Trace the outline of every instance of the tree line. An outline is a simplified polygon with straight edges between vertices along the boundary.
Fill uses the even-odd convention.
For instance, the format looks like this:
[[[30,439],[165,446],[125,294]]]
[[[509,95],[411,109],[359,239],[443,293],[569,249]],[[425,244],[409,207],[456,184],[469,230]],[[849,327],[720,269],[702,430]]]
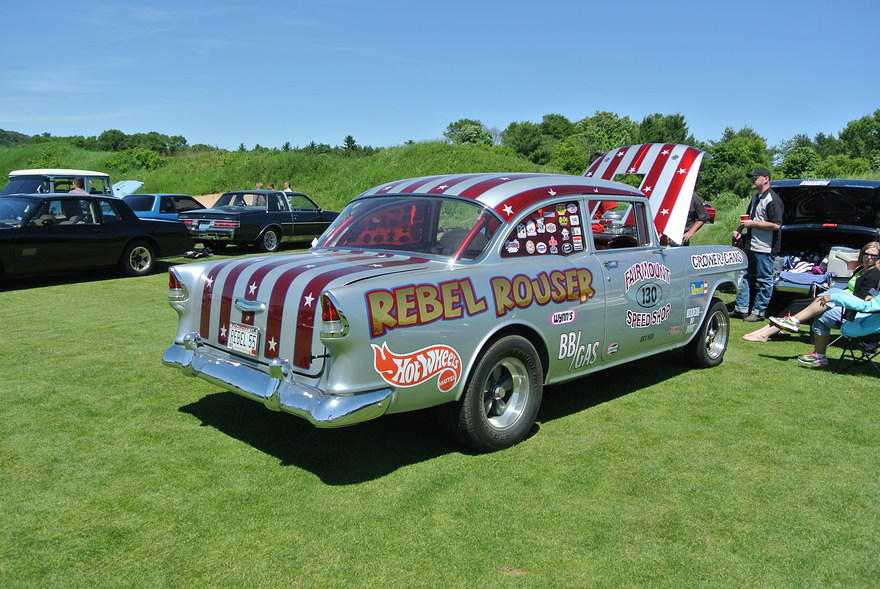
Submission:
[[[461,119],[449,124],[442,136],[451,144],[474,144],[525,158],[536,164],[579,175],[597,155],[622,145],[654,142],[690,144],[704,150],[712,157],[704,159],[697,189],[707,200],[726,191],[744,195],[751,189],[745,173],[756,166],[769,167],[776,177],[855,177],[880,174],[880,112],[879,108],[873,114],[851,121],[837,135],[821,133],[812,138],[799,134],[774,146],[768,146],[765,138],[749,127],[740,129],[726,128],[717,141],[702,141],[694,138],[683,115],[652,113],[638,121],[610,112],[601,111],[574,122],[559,114],[546,114],[540,122],[523,121],[510,123],[503,131],[487,127],[477,119]],[[164,165],[168,158],[186,152],[223,151],[216,147],[202,144],[189,145],[185,137],[154,132],[128,134],[116,129],[107,130],[96,136],[52,136],[49,132],[33,136],[0,129],[0,146],[13,146],[31,143],[65,142],[87,150],[115,152],[108,165],[118,169],[155,169]],[[382,149],[358,144],[352,135],[347,135],[340,146],[311,142],[302,148],[286,142],[279,148],[264,147],[258,144],[249,150],[241,143],[238,152],[297,152],[353,157],[370,155]]]
[[[880,173],[880,108],[872,114],[849,122],[837,136],[820,133],[812,138],[800,133],[776,146],[768,146],[765,138],[749,127],[739,129],[727,128],[718,141],[700,141],[691,136],[684,115],[655,113],[645,116],[640,122],[609,112],[601,111],[577,121],[571,121],[561,114],[546,114],[539,123],[528,121],[511,123],[502,131],[488,128],[476,119],[461,119],[449,124],[444,134],[446,140],[453,144],[468,143],[480,144],[495,149],[509,150],[537,164],[546,165],[573,174],[580,174],[597,155],[622,145],[657,142],[690,144],[705,151],[712,157],[704,159],[697,188],[708,199],[723,192],[748,193],[750,184],[744,173],[759,165],[773,170],[774,177],[856,177]]]

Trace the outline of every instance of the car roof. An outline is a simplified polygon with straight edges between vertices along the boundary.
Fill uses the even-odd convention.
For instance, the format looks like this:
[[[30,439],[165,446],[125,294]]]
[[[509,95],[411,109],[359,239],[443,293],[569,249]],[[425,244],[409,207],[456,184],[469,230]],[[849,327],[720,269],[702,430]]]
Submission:
[[[109,176],[109,174],[100,172],[84,170],[68,169],[24,169],[9,172],[9,177],[24,175],[74,176]]]
[[[472,173],[468,174],[451,174],[403,179],[375,186],[361,193],[355,199],[394,195],[451,196],[476,201],[496,211],[502,218],[507,219],[534,203],[558,195],[578,195],[592,193],[606,195],[644,197],[643,193],[631,186],[622,183],[593,178],[560,174],[522,173]]]
[[[880,188],[880,180],[850,179],[836,179],[797,179],[775,180],[771,181],[771,187],[777,187],[818,186],[844,187],[865,188]]]
[[[193,196],[188,194],[176,193],[131,193],[124,196],[123,199],[128,197],[135,196],[155,196],[160,197],[164,196],[193,198]]]

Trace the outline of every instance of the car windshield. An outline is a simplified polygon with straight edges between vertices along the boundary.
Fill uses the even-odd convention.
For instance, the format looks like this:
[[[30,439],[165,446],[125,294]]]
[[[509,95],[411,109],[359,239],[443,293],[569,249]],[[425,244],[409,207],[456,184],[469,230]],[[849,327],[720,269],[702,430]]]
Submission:
[[[228,206],[255,208],[265,210],[267,205],[267,199],[265,194],[246,193],[242,192],[225,193],[214,203],[214,208],[218,208]]]
[[[27,194],[45,192],[49,192],[49,182],[47,178],[43,176],[15,176],[10,178],[9,183],[3,189],[0,194]]]
[[[0,199],[0,226],[9,227],[21,227],[23,221],[29,214],[39,203],[31,199],[11,197],[4,197]]]
[[[360,199],[349,204],[324,233],[316,247],[396,250],[419,254],[429,254],[457,258],[474,259],[480,256],[500,225],[500,221],[495,214],[473,202],[439,197],[413,196],[392,196]]]

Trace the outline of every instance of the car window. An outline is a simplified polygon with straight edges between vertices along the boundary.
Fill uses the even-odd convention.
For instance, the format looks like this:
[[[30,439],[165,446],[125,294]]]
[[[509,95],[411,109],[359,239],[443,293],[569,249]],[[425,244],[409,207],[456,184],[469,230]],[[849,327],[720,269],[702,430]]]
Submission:
[[[73,183],[73,177],[55,177],[53,180],[54,185],[53,192],[58,193],[66,193],[74,188]]]
[[[160,213],[175,213],[177,209],[171,196],[162,196],[160,203]]]
[[[108,177],[88,177],[87,179],[89,188],[88,187],[89,194],[111,194],[111,188]]]
[[[651,232],[646,220],[649,218],[644,203],[620,202],[609,199],[588,201],[587,208],[591,222],[591,233],[593,250],[618,249],[651,246]]]
[[[316,204],[307,197],[303,195],[290,195],[289,197],[290,203],[292,208],[301,210],[304,209],[315,209],[319,208]]]
[[[489,211],[469,201],[419,196],[415,197],[389,197],[365,199],[349,204],[319,240],[318,247],[348,247],[402,250],[412,252],[473,259],[480,255],[500,225],[500,221]]]
[[[104,200],[100,200],[100,207],[102,220],[103,224],[110,224],[122,221],[121,217],[116,209],[115,204],[109,201]]]
[[[133,211],[148,211],[152,209],[154,198],[152,195],[140,194],[126,195],[123,199]]]
[[[547,205],[534,209],[515,226],[508,235],[502,245],[501,257],[516,257],[540,255],[567,255],[584,250],[584,229],[582,223],[583,215],[578,201],[566,201],[550,205]]]
[[[45,201],[39,211],[31,218],[29,225],[35,226],[40,225],[92,225],[97,223],[91,200],[59,199]]]
[[[0,225],[15,227],[20,227],[22,222],[36,205],[32,200],[13,197],[0,198]]]
[[[177,212],[183,212],[192,210],[196,210],[204,208],[203,205],[193,198],[189,197],[175,197],[176,208]]]

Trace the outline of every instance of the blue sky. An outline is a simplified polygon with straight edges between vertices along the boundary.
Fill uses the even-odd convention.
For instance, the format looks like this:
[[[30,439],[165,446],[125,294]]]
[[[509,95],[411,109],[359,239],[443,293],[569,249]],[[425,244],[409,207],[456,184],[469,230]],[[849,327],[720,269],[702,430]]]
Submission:
[[[540,121],[544,114],[559,113],[575,121],[604,109],[638,121],[648,113],[682,113],[698,140],[716,140],[726,127],[752,126],[771,146],[796,134],[837,133],[849,122],[880,109],[880,63],[876,27],[880,19],[878,0],[742,2],[609,2],[541,0],[419,2],[388,0],[257,1],[109,2],[105,1],[47,2],[5,3],[1,47],[5,69],[0,80],[0,128],[29,134],[94,135],[113,128],[129,133],[154,131],[220,147],[306,145],[311,141],[339,145],[349,133],[361,145],[386,146],[440,138],[449,122],[469,117],[501,130],[514,121]]]

